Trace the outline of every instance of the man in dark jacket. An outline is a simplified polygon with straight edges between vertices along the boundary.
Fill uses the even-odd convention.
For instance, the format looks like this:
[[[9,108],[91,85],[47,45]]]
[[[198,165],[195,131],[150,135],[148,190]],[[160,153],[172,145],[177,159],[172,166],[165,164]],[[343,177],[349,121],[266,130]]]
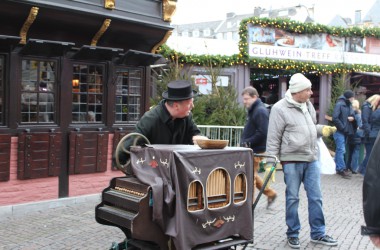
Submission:
[[[200,135],[201,133],[192,118],[191,110],[194,107],[193,100],[197,93],[192,89],[190,81],[180,80],[176,80],[168,83],[168,90],[162,93],[163,100],[156,106],[145,113],[136,125],[135,132],[142,134],[148,139],[151,144],[194,144],[197,139],[208,139],[207,137]],[[114,165],[118,166],[117,164],[116,157],[122,164],[126,163],[129,158],[128,154],[124,152],[115,152],[113,159]],[[146,144],[146,140],[137,140],[134,138],[129,138],[124,144],[124,148],[128,149],[131,145],[137,141],[137,145]]]
[[[344,178],[350,178],[351,176],[348,172],[345,162],[345,151],[346,140],[348,136],[353,136],[356,130],[355,125],[354,111],[352,108],[351,103],[354,99],[354,93],[350,90],[346,90],[343,95],[340,96],[337,101],[334,108],[332,118],[335,125],[337,129],[337,132],[333,134],[334,139],[336,146],[335,158],[336,168],[337,174],[341,175]]]
[[[267,109],[262,102],[256,89],[250,86],[246,88],[242,91],[243,102],[248,111],[246,121],[241,140],[242,144],[251,148],[254,153],[264,153],[266,150],[266,142],[268,130],[269,114]],[[260,162],[263,160],[261,157],[254,157],[253,164],[254,162],[254,185],[253,190],[255,190],[255,187],[260,190],[263,185],[263,181],[259,175],[257,174]],[[268,198],[267,209],[273,203],[277,196],[277,193],[273,189],[268,187],[263,192]]]
[[[163,100],[157,106],[145,113],[136,126],[136,132],[140,133],[147,137],[151,144],[193,144],[196,139],[206,139],[202,136],[199,136],[201,132],[193,121],[191,111],[194,106],[193,103],[193,98],[197,93],[193,90],[192,90],[190,81],[179,80],[173,81],[168,84],[168,90],[162,94]]]
[[[380,248],[380,203],[379,199],[380,187],[380,157],[378,152],[380,152],[380,135],[378,135],[376,140],[372,151],[370,155],[367,167],[367,171],[364,178],[363,187],[363,209],[364,217],[366,225],[362,227],[362,235],[369,235],[372,241],[376,247]]]

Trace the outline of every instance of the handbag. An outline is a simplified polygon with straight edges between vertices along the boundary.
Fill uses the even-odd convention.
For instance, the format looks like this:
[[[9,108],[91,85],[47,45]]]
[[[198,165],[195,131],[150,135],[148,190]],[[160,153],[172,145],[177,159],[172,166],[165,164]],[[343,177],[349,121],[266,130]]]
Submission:
[[[317,144],[319,149],[318,152],[318,160],[320,164],[320,170],[321,174],[335,174],[336,172],[336,167],[335,162],[323,140],[320,136],[317,140]]]

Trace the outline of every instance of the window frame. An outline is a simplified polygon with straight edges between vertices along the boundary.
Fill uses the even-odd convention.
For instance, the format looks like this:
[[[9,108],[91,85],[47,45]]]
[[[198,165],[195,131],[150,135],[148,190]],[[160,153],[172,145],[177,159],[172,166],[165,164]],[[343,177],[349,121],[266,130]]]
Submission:
[[[0,68],[1,66],[0,73],[0,126],[4,126],[5,124],[6,116],[5,112],[6,108],[5,109],[6,103],[6,98],[5,100],[6,94],[5,95],[6,87],[5,89],[6,73],[6,56],[2,54],[0,54]]]
[[[140,119],[142,115],[144,107],[143,103],[145,94],[144,79],[144,69],[139,67],[132,67],[119,65],[115,67],[114,73],[115,77],[115,82],[114,84],[115,88],[114,92],[112,96],[114,99],[114,105],[113,109],[114,111],[113,123],[118,125],[123,124],[136,124]],[[127,79],[128,83],[128,87],[127,94],[122,94],[123,89],[118,90],[120,76],[119,72],[128,71],[128,75]],[[138,93],[131,93],[131,87],[137,87],[131,85],[131,80],[138,80],[138,78],[140,82],[138,88],[141,91]],[[131,113],[136,118],[131,120],[129,112],[134,105],[135,107],[135,112]],[[123,114],[123,109],[120,113],[118,105],[121,105],[121,109],[125,108],[122,106],[127,106],[127,114]],[[129,75],[133,71],[139,71],[139,77]],[[118,103],[118,99],[123,99],[125,96],[127,99],[127,103]],[[137,101],[131,104],[129,101],[131,97],[137,99]],[[123,121],[123,116],[128,117]],[[118,119],[118,116],[121,117],[121,119]]]
[[[71,109],[71,113],[70,124],[73,125],[84,124],[93,125],[106,123],[107,115],[107,95],[106,91],[107,81],[107,68],[106,63],[77,61],[72,61],[71,68],[71,73],[72,75],[70,85],[71,101],[70,99]],[[79,70],[87,69],[86,72],[75,72],[75,68],[76,66],[84,68]],[[101,69],[101,73],[90,72],[90,68]],[[78,120],[74,122],[74,114],[78,114]],[[99,76],[101,79],[101,84],[97,83]],[[94,89],[94,91],[90,91],[90,84]],[[73,113],[76,106],[79,111]],[[81,87],[85,87],[85,91],[80,90]],[[83,80],[77,77],[83,77],[87,80]],[[77,86],[79,91],[73,91]],[[87,100],[82,102],[83,99]]]
[[[20,73],[18,83],[19,81],[19,91],[17,95],[18,101],[20,108],[18,112],[18,121],[21,126],[36,126],[57,125],[59,117],[59,110],[60,110],[58,98],[59,94],[59,67],[60,61],[57,59],[46,57],[40,57],[20,56]],[[23,75],[24,71],[23,66],[24,61],[35,62],[37,63],[37,72],[34,89],[26,90],[23,89],[24,79]],[[23,114],[28,114],[27,112],[23,112],[23,102],[24,94],[26,94],[27,99],[36,95],[36,111],[28,115],[32,114],[36,114],[36,121],[31,121],[28,119],[27,121],[23,121]],[[54,81],[49,80],[45,82],[46,86],[45,88],[41,88],[42,78],[43,72],[48,72],[53,72],[54,76]],[[42,71],[40,67],[41,63],[49,63],[49,62],[53,63],[54,69],[49,71],[46,69]],[[40,103],[46,103],[46,110],[48,107],[48,103],[52,103],[50,107],[52,110],[43,112],[38,110],[44,105],[40,105]],[[50,116],[48,115],[53,115],[51,121],[40,121],[41,117],[46,120]],[[44,101],[39,97],[46,96],[46,100]],[[31,80],[29,85],[33,85],[33,80]],[[47,86],[53,86],[54,88],[52,90]],[[48,101],[51,97],[54,101]],[[51,74],[46,73],[46,77]],[[27,105],[27,102],[24,104]]]

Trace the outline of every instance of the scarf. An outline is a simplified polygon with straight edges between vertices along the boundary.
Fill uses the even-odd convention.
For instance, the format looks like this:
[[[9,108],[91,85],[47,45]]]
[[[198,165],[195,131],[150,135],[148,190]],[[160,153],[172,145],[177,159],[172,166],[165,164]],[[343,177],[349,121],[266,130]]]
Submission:
[[[292,96],[292,95],[288,89],[287,92],[285,94],[285,99],[290,103],[301,109],[304,114],[307,114],[308,113],[308,109],[305,101],[305,103],[300,103],[294,100]]]

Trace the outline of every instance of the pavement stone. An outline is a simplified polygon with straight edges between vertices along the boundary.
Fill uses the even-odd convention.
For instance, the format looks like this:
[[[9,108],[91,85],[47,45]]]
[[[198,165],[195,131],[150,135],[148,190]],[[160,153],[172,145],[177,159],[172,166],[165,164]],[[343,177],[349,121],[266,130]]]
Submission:
[[[95,220],[95,207],[100,201],[99,194],[96,199],[85,199],[87,202],[64,202],[57,200],[55,205],[43,205],[39,212],[37,204],[30,204],[31,210],[29,210],[27,205],[23,205],[24,212],[10,213],[3,213],[0,219],[0,250],[29,250],[74,249],[110,249],[112,242],[120,242],[124,240],[124,235],[119,228],[98,224]],[[344,250],[357,249],[375,249],[368,237],[360,236],[360,226],[364,224],[362,205],[362,188],[363,176],[354,174],[351,179],[344,179],[337,175],[322,175],[321,180],[324,212],[326,224],[326,233],[339,240],[339,245],[335,247],[329,247],[315,244],[310,242],[310,229],[308,223],[307,201],[306,194],[302,185],[300,191],[300,200],[299,213],[301,224],[300,241],[302,249],[340,249]],[[286,238],[285,209],[285,187],[282,170],[275,173],[276,182],[270,185],[278,192],[278,197],[270,209],[266,209],[266,197],[262,196],[255,210],[254,217],[254,243],[249,245],[246,249],[251,250],[258,250],[291,249],[287,244]],[[240,245],[237,249],[243,249]]]

